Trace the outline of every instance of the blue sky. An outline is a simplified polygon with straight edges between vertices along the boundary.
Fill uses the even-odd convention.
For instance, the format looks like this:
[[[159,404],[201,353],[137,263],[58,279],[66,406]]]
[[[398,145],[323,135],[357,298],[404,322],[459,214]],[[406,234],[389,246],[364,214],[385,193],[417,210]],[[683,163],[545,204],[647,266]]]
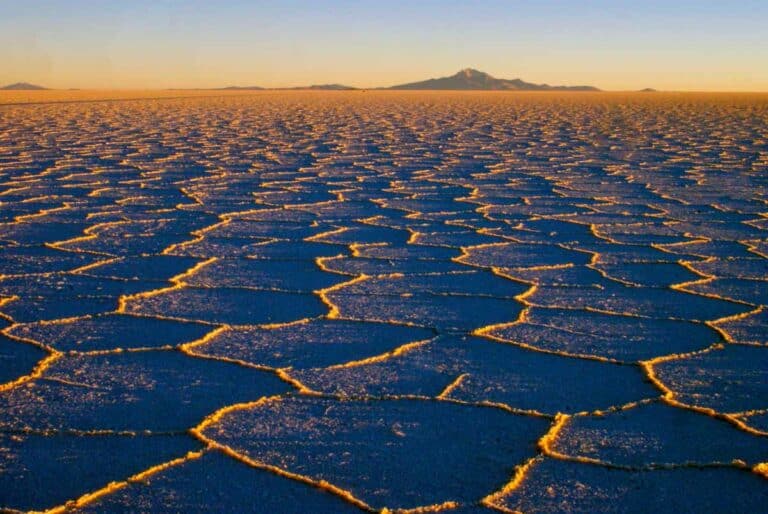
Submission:
[[[768,1],[602,1],[430,0],[346,1],[208,1],[137,0],[122,2],[86,0],[0,0],[0,84],[25,80],[54,87],[115,88],[213,87],[234,84],[244,85],[285,86],[335,82],[358,86],[386,85],[451,74],[464,67],[473,67],[500,77],[558,84],[591,84],[606,89],[637,89],[650,86],[662,89],[768,91]]]

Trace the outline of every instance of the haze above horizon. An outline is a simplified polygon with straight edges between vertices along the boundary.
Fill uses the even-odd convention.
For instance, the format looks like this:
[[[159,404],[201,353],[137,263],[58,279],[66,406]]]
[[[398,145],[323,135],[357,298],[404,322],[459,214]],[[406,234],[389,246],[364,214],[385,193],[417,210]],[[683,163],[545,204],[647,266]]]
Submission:
[[[606,90],[634,90],[650,87],[668,90],[768,91],[768,2],[750,0],[734,5],[711,1],[598,1],[572,2],[548,0],[537,2],[491,0],[473,3],[450,0],[394,1],[388,2],[332,0],[321,6],[309,1],[288,0],[277,5],[262,1],[190,2],[138,0],[114,5],[94,0],[40,1],[26,4],[0,1],[0,83],[29,82],[55,88],[210,88],[230,85],[276,87],[339,83],[357,87],[387,86],[449,75],[462,68],[473,67],[501,78],[562,85],[590,84]]]

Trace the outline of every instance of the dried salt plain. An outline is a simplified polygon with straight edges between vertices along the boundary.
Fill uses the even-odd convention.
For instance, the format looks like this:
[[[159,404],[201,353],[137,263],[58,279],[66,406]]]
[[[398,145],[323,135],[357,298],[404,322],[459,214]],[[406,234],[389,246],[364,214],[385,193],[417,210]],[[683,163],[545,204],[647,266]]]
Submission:
[[[345,93],[163,94],[180,98],[103,94],[40,92],[0,98],[0,438],[0,505],[6,512],[327,512],[392,511],[433,512],[766,512],[768,495],[768,95]]]

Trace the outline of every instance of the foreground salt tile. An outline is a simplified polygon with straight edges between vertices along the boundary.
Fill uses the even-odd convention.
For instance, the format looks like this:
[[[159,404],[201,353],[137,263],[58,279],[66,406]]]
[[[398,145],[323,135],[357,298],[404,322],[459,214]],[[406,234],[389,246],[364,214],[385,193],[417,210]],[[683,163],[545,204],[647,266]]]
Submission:
[[[384,358],[396,351],[424,343],[434,337],[434,332],[427,329],[382,323],[375,323],[339,320],[315,319],[275,326],[234,328],[218,333],[193,349],[196,354],[239,360],[253,364],[278,368],[290,367],[298,369],[337,366],[373,358]]]
[[[599,272],[591,267],[583,266],[576,266],[569,264],[560,265],[526,268],[498,268],[497,272],[502,276],[531,285],[542,286],[562,286],[579,288],[598,287],[612,283]]]
[[[95,263],[99,260],[96,256],[62,251],[43,246],[10,246],[2,249],[3,259],[0,265],[0,275],[23,275],[37,273],[63,272],[72,270]]]
[[[613,359],[625,362],[640,361],[671,354],[678,354],[705,349],[720,341],[720,334],[704,324],[677,320],[652,319],[579,310],[532,308],[525,312],[523,319],[509,324],[502,324],[480,330],[483,335],[549,352]]]
[[[52,362],[39,378],[3,393],[0,397],[0,408],[4,412],[0,428],[7,430],[56,430],[73,429],[89,431],[100,430],[168,432],[187,430],[200,422],[205,416],[226,405],[286,392],[293,388],[272,373],[209,359],[191,357],[178,351],[153,351],[70,357]]]
[[[596,227],[596,232],[600,235],[619,244],[656,245],[681,245],[676,248],[682,249],[687,247],[683,244],[695,240],[680,234],[672,228],[675,222],[663,221],[658,221],[652,223],[648,222],[640,224],[622,224],[618,225],[610,224],[602,224]],[[670,246],[663,249],[674,248],[676,246]],[[681,253],[686,253],[679,250],[677,251]]]
[[[768,353],[764,347],[738,345],[726,345],[724,348],[671,360],[667,360],[654,365],[654,370],[657,377],[675,396],[681,402],[695,406],[707,408],[726,413],[734,413],[768,408]]]
[[[338,401],[327,399],[286,398],[269,400],[228,413],[214,424],[205,427],[203,435],[237,452],[257,463],[273,466],[315,481],[326,481],[374,508],[412,508],[449,502],[474,503],[506,482],[512,465],[523,462],[535,453],[536,440],[546,431],[551,421],[539,417],[515,415],[496,409],[422,400]]]
[[[3,384],[12,382],[23,376],[29,374],[48,354],[45,350],[36,345],[10,338],[0,333],[0,389]]]
[[[5,223],[0,223],[0,241],[19,245],[31,248],[35,246],[80,236],[91,224],[84,222],[75,223],[59,222],[42,222],[38,221],[18,222],[9,220]],[[15,214],[4,207],[3,213]],[[22,214],[17,212],[15,215]]]
[[[757,255],[749,250],[749,245],[735,240],[711,239],[705,237],[700,239],[681,244],[660,245],[660,249],[672,254],[677,254],[683,256],[692,256],[707,259],[717,258],[718,259],[756,259]],[[700,269],[706,273],[721,266],[716,261],[706,260],[690,263],[693,268]],[[716,271],[712,274],[719,275]]]
[[[751,304],[756,306],[763,305],[768,305],[768,270],[768,261],[765,262],[765,273],[760,280],[756,280],[737,278],[717,278],[709,281],[692,284],[684,286],[685,290],[695,293],[709,295],[722,298]]]
[[[626,244],[618,244],[607,241],[602,241],[594,242],[584,241],[572,245],[572,249],[579,249],[591,253],[594,257],[594,262],[602,264],[643,263],[676,263],[682,258],[693,260],[697,259],[696,255],[686,254],[678,255],[665,252],[656,247],[648,245]]]
[[[371,277],[366,277],[365,280],[355,281],[333,290],[343,294],[400,295],[415,294],[427,294],[435,296],[446,296],[508,299],[513,302],[517,296],[528,289],[527,286],[506,279],[490,272],[468,268],[452,273],[442,273],[420,274],[411,276],[395,274]]]
[[[336,308],[339,317],[361,320],[406,323],[445,330],[469,330],[486,325],[516,318],[523,306],[513,298],[526,290],[525,286],[488,273],[471,271],[465,272],[430,275],[391,275],[376,277],[366,277],[337,286],[324,292],[323,297]]]
[[[343,277],[322,271],[315,263],[309,260],[294,260],[254,259],[223,259],[212,263],[185,279],[185,283],[191,286],[214,288],[234,287],[281,291],[303,292],[308,294],[315,290],[326,288],[344,281]]]
[[[73,433],[0,433],[0,453],[2,457],[3,471],[0,475],[0,510],[11,509],[22,511],[32,510],[39,511],[59,506],[93,492],[110,486],[111,482],[122,481],[147,469],[165,462],[185,457],[187,453],[201,449],[200,443],[186,435],[83,434]]]
[[[307,293],[289,293],[277,291],[265,291],[237,288],[194,288],[187,285],[133,296],[125,300],[124,312],[137,315],[170,317],[193,321],[237,325],[248,325],[286,322],[325,314],[328,310],[315,295]]]
[[[752,258],[744,258],[736,259],[730,258],[712,259],[708,261],[691,263],[691,267],[703,274],[723,278],[733,278],[764,281],[768,278],[768,259],[759,258],[755,256]]]
[[[508,300],[502,299],[478,297],[455,297],[437,298],[425,295],[415,295],[402,298],[393,296],[370,296],[366,294],[328,295],[338,307],[342,317],[353,319],[377,322],[403,323],[446,331],[465,331],[517,317],[520,309]],[[464,314],[469,311],[475,313],[468,319]]]
[[[717,321],[717,327],[727,333],[729,340],[734,343],[758,345],[768,345],[768,309],[761,307],[745,315],[723,320]]]
[[[206,452],[199,456],[168,468],[139,481],[131,483],[109,495],[99,498],[76,511],[95,514],[106,512],[134,513],[168,511],[189,513],[218,512],[279,512],[289,514],[299,514],[310,512],[321,514],[350,513],[361,513],[361,509],[338,496],[308,484],[277,475],[271,471],[256,469],[219,452]]]
[[[600,417],[575,416],[571,418],[558,433],[552,447],[553,451],[576,459],[583,458],[619,466],[640,467],[696,464],[701,466],[714,464],[731,465],[735,462],[747,469],[762,462],[768,461],[768,439],[743,430],[732,423],[701,413],[656,402],[622,411],[612,412]]]
[[[510,491],[490,499],[489,503],[514,512],[539,513],[603,513],[641,514],[649,512],[761,512],[768,501],[768,490],[765,486],[765,479],[748,471],[729,468],[712,468],[682,467],[677,469],[644,471],[630,471],[546,458],[542,460],[538,459],[529,464],[516,487]]]
[[[313,261],[318,258],[323,257],[331,257],[348,254],[349,250],[348,245],[324,243],[308,242],[303,241],[299,242],[281,240],[277,240],[251,246],[244,252],[244,256],[256,259],[297,260]]]
[[[0,278],[0,295],[14,296],[12,301],[0,304],[0,312],[19,322],[29,322],[103,313],[116,309],[121,295],[136,293],[145,290],[148,285],[162,287],[164,283],[143,283],[75,275],[37,275],[7,278]]]
[[[614,263],[610,264],[596,264],[594,268],[605,274],[605,277],[626,285],[664,288],[676,284],[702,279],[701,275],[695,273],[677,263]]]
[[[99,234],[91,238],[75,239],[55,244],[56,248],[67,251],[112,256],[132,256],[150,253],[159,253],[169,246],[180,243],[189,239],[189,234],[149,234],[131,235],[117,234],[113,235]]]
[[[319,391],[350,396],[371,395],[414,395],[437,396],[442,394],[446,397],[472,403],[489,402],[503,404],[513,408],[550,413],[592,411],[626,404],[658,396],[658,391],[646,382],[640,368],[529,351],[510,344],[494,342],[478,338],[442,337],[428,343],[381,361],[331,369],[316,369],[298,370],[290,374],[309,387]]]
[[[151,317],[135,316],[113,313],[108,314],[34,323],[18,324],[7,330],[14,336],[35,341],[49,346],[63,352],[70,351],[85,352],[137,348],[172,347],[199,339],[212,330],[210,325]]]
[[[173,277],[182,274],[200,263],[204,259],[168,255],[155,254],[151,255],[131,256],[105,259],[91,266],[84,267],[77,271],[78,274],[94,277],[109,278],[121,280],[144,281],[159,281],[168,280]]]
[[[739,222],[713,222],[707,220],[681,223],[673,227],[681,233],[688,233],[696,235],[706,235],[708,239],[723,240],[742,240],[759,239],[765,237],[765,231],[753,226]]]
[[[590,256],[585,253],[568,250],[556,245],[540,244],[500,243],[481,246],[470,247],[465,250],[466,254],[457,260],[468,265],[484,267],[518,268],[561,265],[568,264],[587,264],[590,260]]]
[[[574,309],[595,309],[619,315],[623,314],[661,319],[678,319],[703,322],[714,320],[748,312],[754,308],[746,305],[677,290],[626,286],[613,283],[609,283],[598,287],[573,288],[544,286],[538,288],[527,297],[526,301],[533,305],[548,307]]]

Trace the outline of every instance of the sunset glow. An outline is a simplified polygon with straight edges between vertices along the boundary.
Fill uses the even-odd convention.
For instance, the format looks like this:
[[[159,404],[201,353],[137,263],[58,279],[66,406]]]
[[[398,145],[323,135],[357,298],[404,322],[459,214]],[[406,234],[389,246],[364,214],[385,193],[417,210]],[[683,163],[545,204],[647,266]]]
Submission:
[[[561,84],[592,84],[605,90],[635,90],[647,87],[666,90],[768,91],[768,3],[758,0],[734,2],[685,0],[680,2],[591,0],[584,2],[548,0],[538,2],[495,0],[468,2],[455,0],[391,1],[358,0],[258,2],[161,1],[105,2],[95,0],[0,2],[0,84],[25,81],[55,88],[205,88],[238,85],[281,87],[333,83],[369,88],[443,76],[470,65],[498,77]]]

